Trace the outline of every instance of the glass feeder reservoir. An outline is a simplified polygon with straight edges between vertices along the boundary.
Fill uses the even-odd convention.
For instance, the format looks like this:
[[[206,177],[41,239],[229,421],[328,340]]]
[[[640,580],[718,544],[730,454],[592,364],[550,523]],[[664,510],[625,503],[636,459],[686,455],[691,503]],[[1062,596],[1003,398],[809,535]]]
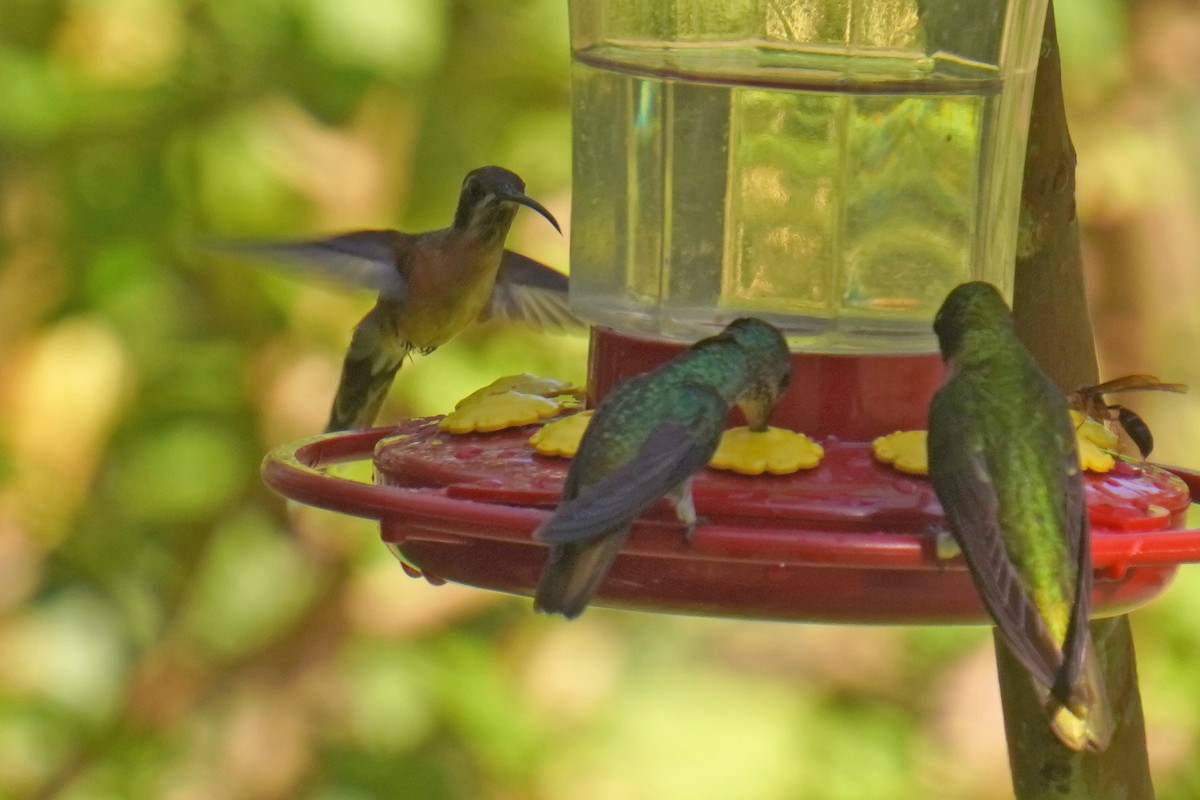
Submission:
[[[1032,87],[1046,5],[1043,0],[570,0],[574,152],[570,298],[577,314],[598,325],[689,341],[712,334],[739,315],[758,315],[784,329],[794,350],[820,353],[933,351],[932,317],[950,289],[966,280],[985,279],[1011,295],[1017,212]]]

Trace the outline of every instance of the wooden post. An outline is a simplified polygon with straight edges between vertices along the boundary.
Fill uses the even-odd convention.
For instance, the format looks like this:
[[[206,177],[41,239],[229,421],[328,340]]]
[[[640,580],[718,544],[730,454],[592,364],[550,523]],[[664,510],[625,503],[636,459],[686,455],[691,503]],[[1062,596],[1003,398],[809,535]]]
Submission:
[[[1027,672],[1013,656],[997,635],[995,642],[1009,757],[1016,800],[1152,800],[1154,792],[1149,771],[1133,641],[1128,615],[1093,621],[1091,629],[1105,679],[1117,727],[1111,744],[1104,753],[1078,753],[1063,746],[1051,731],[1046,715],[1035,694]]]
[[[1035,86],[1021,202],[1018,254],[1014,289],[1014,318],[1018,334],[1050,377],[1066,390],[1097,381],[1097,363],[1084,291],[1081,250],[1074,195],[1075,153],[1070,140],[1063,101],[1058,47],[1052,2],[1047,14]],[[1150,775],[1131,627],[1127,615],[1093,622],[1091,628],[1113,709],[1117,732],[1105,753],[1078,753],[1063,746],[1051,732],[1045,713],[1034,694],[1028,674],[997,635],[995,644],[1011,771],[1017,800],[1152,800],[1154,793]]]
[[[1044,28],[1041,56],[1037,69],[1025,161],[1019,219],[1013,309],[1016,332],[1046,373],[1066,391],[1098,382],[1098,369],[1084,286],[1079,229],[1075,201],[1075,153],[1069,134],[1063,100],[1058,44],[1051,0]]]

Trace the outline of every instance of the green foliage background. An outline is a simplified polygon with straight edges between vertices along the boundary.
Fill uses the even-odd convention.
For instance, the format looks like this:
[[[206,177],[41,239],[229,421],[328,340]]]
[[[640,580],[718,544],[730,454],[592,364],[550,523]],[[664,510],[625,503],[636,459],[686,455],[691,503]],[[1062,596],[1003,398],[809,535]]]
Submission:
[[[406,579],[367,523],[285,504],[262,486],[256,469],[266,449],[321,429],[349,330],[371,299],[223,262],[196,245],[214,237],[293,235],[392,224],[414,231],[445,225],[465,171],[488,162],[510,166],[563,222],[569,217],[570,145],[566,8],[562,0],[0,0],[0,798],[443,798],[546,799],[999,798],[1010,796],[990,648],[985,629],[861,629],[656,617],[594,609],[574,624],[532,616],[528,601]],[[1200,216],[1200,11],[1169,0],[1059,2],[1095,323],[1105,376],[1146,371],[1199,386]],[[1135,617],[1152,759],[1163,798],[1194,798],[1200,789],[1199,580],[1187,569],[1164,599]],[[587,343],[514,329],[477,328],[402,372],[384,418],[439,412],[495,376],[524,370],[582,381]],[[1161,460],[1196,465],[1200,439],[1198,398],[1130,398],[1155,428]],[[566,245],[538,217],[522,214],[510,240],[520,250],[566,267]]]

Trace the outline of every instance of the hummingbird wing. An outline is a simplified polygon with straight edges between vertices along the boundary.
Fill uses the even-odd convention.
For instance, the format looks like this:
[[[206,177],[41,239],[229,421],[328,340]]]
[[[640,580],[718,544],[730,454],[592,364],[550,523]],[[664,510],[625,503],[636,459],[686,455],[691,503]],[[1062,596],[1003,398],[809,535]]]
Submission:
[[[1068,552],[1077,569],[1073,609],[1063,649],[1065,663],[1059,689],[1064,699],[1068,699],[1081,678],[1086,667],[1089,636],[1090,607],[1093,573],[1091,562],[1090,535],[1084,484],[1074,443],[1074,433],[1069,418],[1064,425],[1060,423],[1058,437],[1062,454],[1061,466],[1067,478],[1064,496],[1064,514]]]
[[[504,250],[496,280],[490,300],[481,313],[480,320],[497,318],[523,321],[547,330],[562,330],[581,327],[585,324],[570,311],[568,300],[569,280],[567,276],[542,263],[510,250]]]
[[[235,242],[219,245],[223,249],[284,262],[323,278],[331,279],[345,285],[377,291],[384,298],[398,302],[403,301],[407,293],[406,281],[398,266],[411,246],[413,237],[395,230],[382,229],[358,231],[322,239],[303,241],[279,241]]]
[[[723,403],[714,390],[714,404],[718,407],[716,431],[697,430],[697,425],[674,420],[659,424],[646,439],[632,460],[603,478],[582,488],[577,495],[563,500],[552,517],[535,532],[535,538],[548,543],[574,542],[589,539],[629,524],[644,511],[706,465],[711,458],[719,439],[720,423],[724,421]]]
[[[987,465],[982,446],[972,446],[969,427],[960,425],[949,431],[931,424],[929,432],[930,474],[947,519],[972,573],[981,598],[1012,652],[1041,686],[1054,687],[1058,682],[1063,658],[1006,550],[999,522],[999,502]],[[933,398],[935,405],[944,396],[940,393]],[[963,419],[961,415],[950,414],[947,419]]]

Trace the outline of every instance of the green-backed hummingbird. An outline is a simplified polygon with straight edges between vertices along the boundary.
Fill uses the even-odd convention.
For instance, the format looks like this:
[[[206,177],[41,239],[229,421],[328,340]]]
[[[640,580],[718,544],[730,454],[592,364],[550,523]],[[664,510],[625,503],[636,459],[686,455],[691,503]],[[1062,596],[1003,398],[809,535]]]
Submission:
[[[953,536],[963,554],[978,591],[1007,646],[1028,671],[1059,739],[1074,750],[1104,750],[1111,737],[1113,724],[1109,702],[1089,631],[1092,568],[1084,484],[1064,393],[1041,370],[1015,335],[1010,311],[998,290],[989,283],[971,282],[952,289],[935,317],[934,327],[949,376],[931,402],[928,426],[929,474]]]
[[[365,230],[312,241],[236,243],[233,248],[298,264],[342,281],[378,291],[377,303],[356,326],[345,360],[326,430],[331,431],[372,426],[397,370],[413,351],[429,354],[476,320],[496,317],[519,319],[548,329],[581,325],[568,309],[568,277],[545,265],[504,248],[504,242],[519,205],[540,213],[559,231],[559,225],[547,209],[524,193],[525,185],[518,175],[502,167],[488,166],[471,171],[464,180],[452,226],[416,235],[393,230]]]
[[[565,478],[562,501],[552,516],[536,530],[533,537],[550,545],[548,560],[536,590],[535,609],[574,618],[581,613],[604,580],[635,518],[664,496],[674,503],[677,518],[686,525],[689,539],[697,521],[690,488],[693,476],[709,462],[719,443],[728,414],[735,403],[741,408],[751,430],[764,431],[771,411],[790,380],[791,364],[786,340],[776,328],[755,318],[740,318],[729,325],[719,334],[702,340],[658,368],[632,378],[612,390],[595,411]]]

